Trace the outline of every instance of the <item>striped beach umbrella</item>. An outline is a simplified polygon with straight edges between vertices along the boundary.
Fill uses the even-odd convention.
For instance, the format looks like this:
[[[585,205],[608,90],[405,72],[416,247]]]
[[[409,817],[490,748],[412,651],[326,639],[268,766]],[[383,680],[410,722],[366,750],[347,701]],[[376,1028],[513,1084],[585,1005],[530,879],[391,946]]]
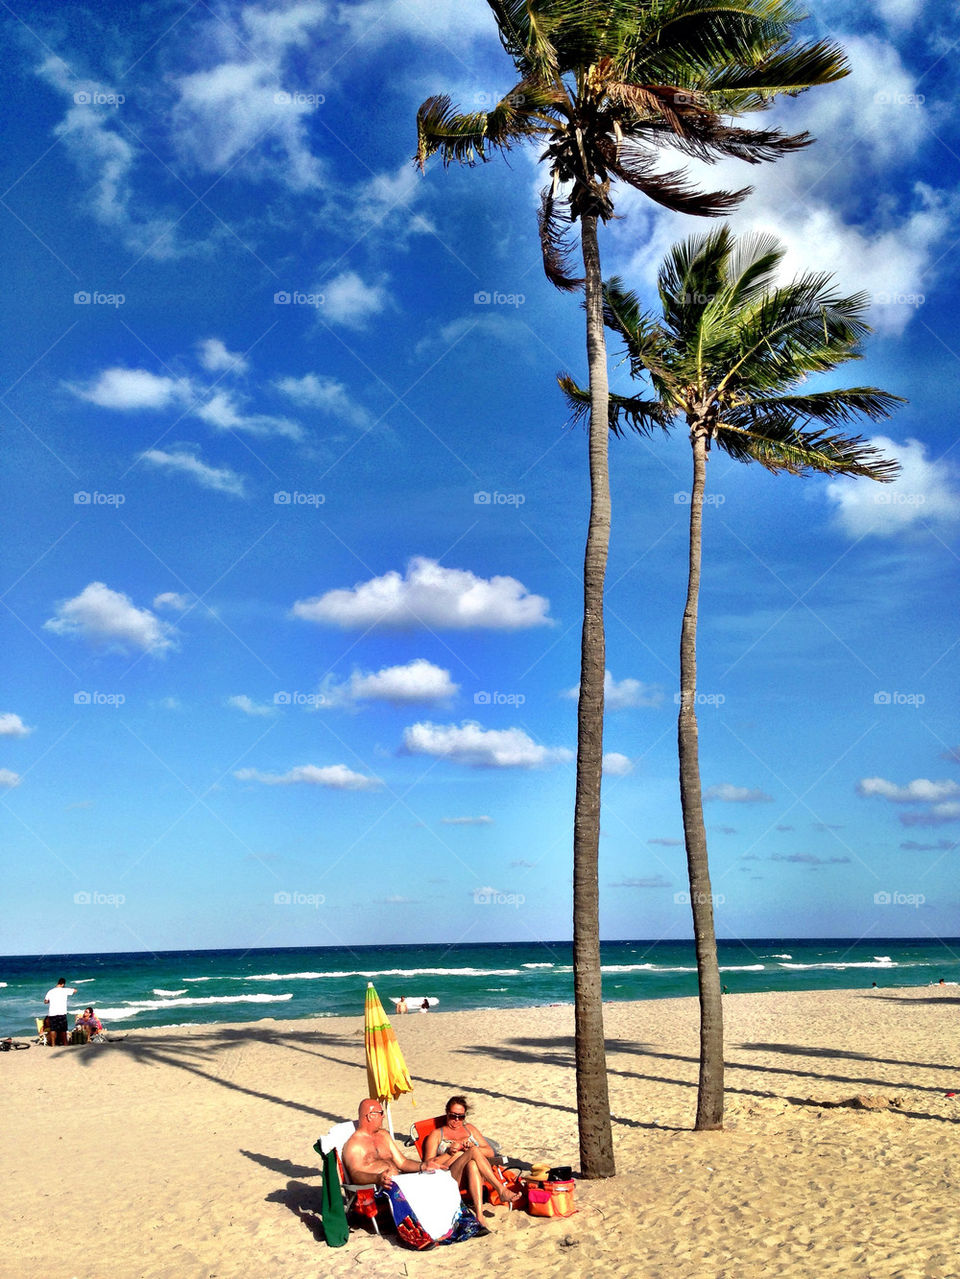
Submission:
[[[412,1093],[413,1085],[394,1031],[372,982],[369,982],[366,991],[364,1017],[365,1044],[368,1081],[368,1096],[377,1098],[386,1103],[388,1129],[393,1137],[393,1129],[390,1102],[404,1093]]]

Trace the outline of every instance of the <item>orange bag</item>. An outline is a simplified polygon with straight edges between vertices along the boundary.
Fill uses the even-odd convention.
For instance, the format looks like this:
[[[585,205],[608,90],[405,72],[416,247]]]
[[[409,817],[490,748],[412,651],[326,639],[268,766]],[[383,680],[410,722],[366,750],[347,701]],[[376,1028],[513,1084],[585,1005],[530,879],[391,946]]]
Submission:
[[[520,1170],[497,1166],[495,1170],[501,1183],[512,1189],[523,1192],[524,1186],[520,1179]],[[488,1188],[489,1201],[492,1206],[501,1206],[506,1202],[501,1196],[496,1188]],[[518,1207],[522,1205],[522,1200],[517,1200],[514,1205]]]
[[[569,1217],[577,1211],[574,1205],[574,1182],[572,1180],[560,1182],[527,1183],[528,1210],[531,1215],[543,1217]]]

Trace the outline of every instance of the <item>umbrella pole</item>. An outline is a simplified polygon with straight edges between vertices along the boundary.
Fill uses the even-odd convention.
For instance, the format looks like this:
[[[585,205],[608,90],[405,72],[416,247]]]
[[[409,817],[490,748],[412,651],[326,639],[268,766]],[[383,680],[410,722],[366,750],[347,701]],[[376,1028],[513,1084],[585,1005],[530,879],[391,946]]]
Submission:
[[[395,1140],[395,1134],[392,1119],[392,1115],[389,1098],[385,1102],[387,1122],[388,1128],[391,1138]]]

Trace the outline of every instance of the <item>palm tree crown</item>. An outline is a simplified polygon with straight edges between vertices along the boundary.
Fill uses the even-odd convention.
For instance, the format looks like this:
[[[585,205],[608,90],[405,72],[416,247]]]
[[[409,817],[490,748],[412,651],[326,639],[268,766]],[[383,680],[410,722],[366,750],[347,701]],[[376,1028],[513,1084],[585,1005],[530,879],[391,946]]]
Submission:
[[[707,450],[713,442],[738,461],[757,461],[769,470],[801,474],[813,471],[868,477],[885,483],[895,478],[899,467],[858,436],[846,436],[836,429],[859,415],[875,420],[887,416],[901,398],[871,386],[817,391],[803,388],[807,378],[861,357],[860,341],[870,330],[863,317],[868,304],[866,293],[839,296],[826,273],[808,273],[777,287],[774,277],[786,251],[772,235],[760,234],[737,239],[726,224],[707,235],[693,237],[673,247],[658,275],[661,318],[643,313],[638,297],[615,278],[605,284],[605,323],[624,339],[632,374],[649,377],[655,398],[610,396],[610,426],[617,434],[626,426],[644,432],[669,425],[681,415],[692,429],[705,431]],[[564,375],[560,381],[577,417],[589,411],[589,396]]]
[[[553,184],[544,191],[541,224],[546,274],[559,287],[576,287],[563,261],[562,222],[589,214],[605,220],[612,216],[611,179],[620,179],[670,209],[707,216],[720,216],[748,192],[699,192],[681,174],[656,172],[658,150],[665,144],[705,160],[731,155],[756,164],[810,143],[809,135],[746,128],[729,122],[737,116],[769,106],[777,93],[794,93],[848,74],[843,52],[827,42],[792,43],[791,27],[803,16],[789,0],[608,0],[601,4],[575,0],[490,0],[502,42],[521,79],[491,111],[460,114],[445,94],[426,99],[418,114],[418,164],[438,151],[445,164],[485,162],[490,151],[505,151],[526,140],[543,141]],[[559,184],[565,185],[570,205],[557,205]]]

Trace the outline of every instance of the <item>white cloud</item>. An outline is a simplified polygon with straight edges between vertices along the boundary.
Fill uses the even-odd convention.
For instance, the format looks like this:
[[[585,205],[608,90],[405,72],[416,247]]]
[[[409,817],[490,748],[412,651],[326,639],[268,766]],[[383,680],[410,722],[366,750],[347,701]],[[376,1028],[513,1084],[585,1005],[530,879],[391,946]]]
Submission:
[[[618,777],[627,775],[634,770],[634,764],[627,756],[616,752],[608,752],[603,755],[602,764],[602,772],[604,776]]]
[[[359,229],[379,227],[390,219],[390,238],[394,245],[403,244],[412,234],[427,234],[435,229],[427,216],[413,212],[412,206],[415,200],[421,198],[427,187],[411,163],[404,162],[392,173],[379,173],[356,187],[351,194],[351,218]]]
[[[174,592],[165,592],[157,595],[153,601],[153,608],[163,608],[179,612],[185,611],[193,605],[192,597]]]
[[[0,713],[0,736],[19,737],[27,736],[34,731],[31,727],[26,726],[19,715],[11,712]]]
[[[212,65],[173,81],[179,95],[170,113],[174,144],[200,171],[220,173],[238,166],[256,178],[270,177],[296,191],[316,190],[323,182],[324,168],[310,148],[308,120],[320,105],[322,94],[317,85],[306,85],[290,81],[287,70],[294,52],[306,48],[327,15],[327,5],[319,0],[302,0],[281,10],[249,4],[239,10],[243,31],[231,30],[228,16],[214,15],[205,35],[213,50],[205,56]]]
[[[169,452],[158,449],[151,449],[141,454],[141,459],[160,469],[179,472],[186,475],[205,488],[238,496],[244,496],[244,478],[227,467],[218,468],[210,466],[203,462],[194,454],[185,449]]]
[[[235,708],[252,717],[272,717],[278,713],[274,705],[254,703],[249,696],[243,694],[228,697],[226,703],[228,707]]]
[[[318,286],[324,299],[321,313],[326,320],[355,329],[363,329],[371,317],[384,311],[390,297],[382,284],[366,284],[356,272],[346,271]]]
[[[627,708],[650,707],[659,707],[664,699],[664,691],[660,686],[646,684],[634,678],[626,678],[617,682],[608,669],[604,676],[604,701],[606,711],[615,711]],[[579,697],[580,683],[562,693],[564,697],[575,700]]]
[[[193,394],[188,380],[156,375],[146,370],[115,367],[103,370],[94,382],[85,387],[70,386],[70,390],[80,398],[106,408],[122,411],[145,409],[163,409],[174,403],[190,398]]]
[[[334,789],[357,790],[367,790],[379,787],[383,783],[377,778],[363,775],[353,771],[342,764],[321,767],[310,765],[296,766],[283,775],[265,773],[251,768],[238,770],[233,774],[239,781],[253,781],[268,785],[287,785],[306,784]]]
[[[330,416],[341,420],[355,427],[366,427],[369,423],[370,417],[367,411],[353,400],[345,385],[333,378],[309,373],[299,378],[285,376],[274,383],[275,387],[300,407],[317,408]]]
[[[359,0],[353,3],[340,5],[337,17],[358,40],[382,42],[394,39],[398,36],[411,36],[421,42],[428,39],[432,42],[452,42],[461,55],[466,41],[485,38],[492,45],[495,39],[489,8],[479,0],[431,0],[429,8],[405,4],[384,5],[381,0]],[[509,67],[505,67],[504,74],[509,76]]]
[[[377,624],[401,628],[482,629],[513,630],[550,624],[548,599],[530,593],[520,581],[502,575],[483,580],[467,570],[448,569],[425,557],[414,557],[403,576],[395,570],[351,588],[332,590],[319,597],[296,601],[291,612],[296,617],[345,629],[362,628]]]
[[[134,143],[117,126],[123,96],[110,86],[78,76],[61,58],[51,54],[37,69],[37,75],[71,103],[64,117],[54,130],[88,188],[88,206],[96,221],[117,231],[131,248],[158,258],[171,257],[176,251],[173,221],[142,216],[134,196],[132,177],[140,154]]]
[[[231,371],[239,374],[247,371],[248,363],[243,355],[229,351],[223,341],[217,338],[209,338],[197,341],[198,355],[199,361],[204,369],[212,373],[226,371]]]
[[[303,434],[299,425],[289,419],[260,414],[247,414],[241,409],[236,396],[231,391],[216,391],[205,404],[195,407],[191,411],[193,415],[218,430],[240,432],[262,437],[277,436],[298,440]]]
[[[157,618],[150,610],[135,607],[127,595],[110,589],[103,582],[93,581],[76,597],[59,604],[55,617],[44,622],[44,628],[58,634],[84,639],[94,645],[122,652],[134,650],[160,656],[175,645],[176,632],[173,627]]]
[[[827,497],[837,505],[837,520],[845,532],[856,538],[866,535],[891,536],[917,525],[960,519],[960,491],[956,488],[957,470],[949,461],[928,459],[925,444],[912,438],[901,445],[884,436],[876,436],[869,442],[885,454],[900,461],[902,470],[896,481],[883,485],[864,480],[841,478],[830,482],[826,487]]]
[[[331,676],[322,684],[323,705],[332,706],[352,705],[361,701],[379,701],[399,705],[427,704],[447,701],[455,695],[460,687],[452,679],[449,671],[439,667],[424,659],[416,659],[406,664],[382,668],[376,673],[353,672],[348,680],[339,685]]]
[[[704,802],[715,800],[733,803],[747,803],[770,802],[773,798],[761,790],[738,787],[729,783],[724,783],[711,786],[704,791],[702,797]]]
[[[620,888],[639,888],[643,889],[654,888],[667,888],[672,886],[672,882],[661,875],[652,876],[639,878],[635,877],[626,878],[610,884],[611,887]]]
[[[569,761],[574,758],[573,752],[564,748],[550,748],[539,745],[522,729],[485,730],[476,722],[466,721],[461,725],[439,725],[428,722],[421,722],[404,729],[403,744],[405,752],[444,758],[473,767],[516,768],[538,768]]]
[[[928,809],[924,811],[899,814],[900,823],[905,826],[935,826],[960,820],[960,801],[948,801],[934,804]]]
[[[953,780],[932,781],[925,779],[915,779],[903,787],[882,778],[875,777],[861,780],[857,787],[857,794],[866,797],[880,797],[895,803],[935,803],[960,796],[960,783]]]
[[[914,179],[907,167],[932,136],[914,77],[891,44],[874,37],[837,35],[850,57],[852,74],[835,84],[816,89],[794,102],[780,103],[769,120],[790,132],[807,129],[818,139],[816,144],[775,163],[749,167],[732,159],[709,165],[691,161],[685,166],[692,180],[709,190],[753,187],[752,193],[729,218],[738,235],[758,231],[775,234],[786,246],[782,279],[810,270],[831,272],[843,292],[866,290],[873,298],[869,321],[880,331],[898,335],[916,315],[925,287],[925,272],[949,242],[960,201],[952,188],[938,190]],[[628,218],[614,233],[610,266],[629,279],[653,281],[663,255],[674,240],[691,235],[688,218],[653,209],[641,194],[621,189],[617,197],[618,211]],[[666,154],[663,166],[677,168],[677,156]],[[875,193],[864,214],[864,191]],[[902,167],[904,177],[891,176]]]
[[[22,779],[20,775],[13,771],[5,768],[0,768],[0,789],[12,789],[20,785]]]
[[[441,824],[463,826],[474,826],[489,825],[493,824],[493,819],[488,816],[466,817],[440,818]]]

